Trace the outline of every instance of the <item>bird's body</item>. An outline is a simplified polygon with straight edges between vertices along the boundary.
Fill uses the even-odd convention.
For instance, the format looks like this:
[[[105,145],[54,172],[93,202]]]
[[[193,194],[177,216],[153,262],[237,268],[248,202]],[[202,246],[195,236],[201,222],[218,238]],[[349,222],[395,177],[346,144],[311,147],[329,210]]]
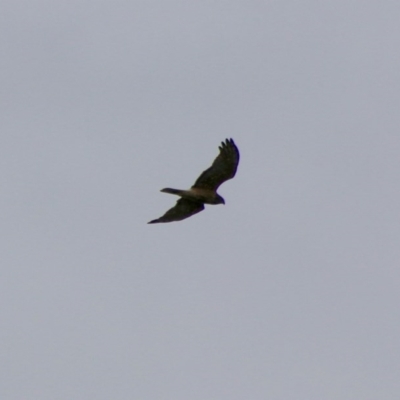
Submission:
[[[161,192],[178,195],[179,196],[191,200],[200,201],[207,204],[211,204],[215,205],[221,203],[220,199],[222,199],[216,192],[206,189],[192,187],[191,189],[187,190],[183,190],[167,188],[161,190]]]
[[[189,217],[203,210],[205,204],[225,204],[224,200],[217,192],[218,187],[224,182],[235,176],[240,157],[238,149],[232,139],[226,139],[219,148],[220,152],[210,168],[204,171],[189,190],[183,190],[168,188],[162,189],[161,192],[177,195],[181,197],[177,202],[176,205],[169,210],[160,218],[150,221],[150,224],[154,223],[179,221]]]

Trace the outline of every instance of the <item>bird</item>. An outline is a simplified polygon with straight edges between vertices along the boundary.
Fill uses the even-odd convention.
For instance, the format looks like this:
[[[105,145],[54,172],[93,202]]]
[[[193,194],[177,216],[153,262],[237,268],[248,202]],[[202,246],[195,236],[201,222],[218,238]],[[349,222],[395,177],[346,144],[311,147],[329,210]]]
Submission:
[[[188,190],[165,188],[160,191],[162,192],[180,196],[175,205],[159,218],[149,221],[147,224],[164,223],[183,220],[191,216],[204,210],[204,204],[209,204],[214,205],[221,204],[225,204],[224,198],[217,193],[218,187],[224,182],[234,177],[236,173],[240,157],[238,148],[232,139],[226,139],[219,147],[219,153],[210,167],[201,173],[192,187]]]

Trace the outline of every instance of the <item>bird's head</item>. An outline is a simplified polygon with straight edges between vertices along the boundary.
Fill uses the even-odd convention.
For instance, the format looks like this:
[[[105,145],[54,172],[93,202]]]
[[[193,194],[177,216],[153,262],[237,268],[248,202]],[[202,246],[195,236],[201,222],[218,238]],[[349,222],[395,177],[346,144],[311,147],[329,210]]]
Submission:
[[[225,206],[225,201],[223,197],[217,194],[216,200],[216,204],[224,204]]]

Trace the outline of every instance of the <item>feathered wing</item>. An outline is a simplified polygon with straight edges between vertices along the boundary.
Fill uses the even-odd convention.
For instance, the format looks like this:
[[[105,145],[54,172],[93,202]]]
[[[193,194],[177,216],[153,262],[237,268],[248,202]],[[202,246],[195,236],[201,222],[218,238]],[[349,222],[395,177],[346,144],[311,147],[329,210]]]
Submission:
[[[170,209],[161,217],[157,219],[150,221],[149,224],[156,223],[163,223],[168,222],[179,221],[187,218],[195,214],[204,210],[204,204],[199,202],[194,201],[183,198],[180,198],[176,203],[176,205]]]
[[[201,188],[216,191],[219,186],[224,182],[234,177],[236,172],[239,161],[239,151],[232,139],[228,139],[219,146],[220,153],[214,161],[211,167],[204,171],[198,178],[192,188]]]

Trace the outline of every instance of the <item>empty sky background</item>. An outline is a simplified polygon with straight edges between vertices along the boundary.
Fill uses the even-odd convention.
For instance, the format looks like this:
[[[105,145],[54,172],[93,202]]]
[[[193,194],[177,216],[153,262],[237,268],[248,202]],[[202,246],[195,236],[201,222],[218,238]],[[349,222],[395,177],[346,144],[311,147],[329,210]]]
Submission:
[[[4,1],[0,15],[1,76],[0,189],[1,225],[0,312],[0,398],[6,400],[121,400],[354,400],[399,399],[400,390],[400,3],[395,1],[87,1]],[[217,155],[219,142],[232,136],[241,150],[241,162],[236,177],[218,189],[227,205],[207,206],[205,211],[179,223],[146,225],[174,204],[176,197],[158,191],[164,187],[188,188]]]

